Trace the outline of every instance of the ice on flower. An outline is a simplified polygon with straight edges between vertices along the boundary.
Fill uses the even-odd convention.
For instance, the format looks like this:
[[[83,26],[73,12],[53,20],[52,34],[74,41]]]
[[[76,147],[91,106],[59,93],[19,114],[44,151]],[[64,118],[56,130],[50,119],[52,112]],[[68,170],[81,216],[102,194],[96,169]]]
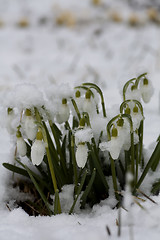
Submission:
[[[31,116],[25,116],[24,125],[24,130],[27,137],[29,139],[33,141],[36,137],[37,131],[37,126],[35,122],[35,119]]]
[[[76,160],[78,167],[83,168],[84,168],[85,165],[87,161],[88,155],[88,149],[86,145],[87,144],[78,144],[76,152]]]
[[[92,129],[88,127],[83,129],[78,129],[75,133],[75,144],[77,145],[82,142],[90,142],[93,137]]]
[[[36,139],[31,148],[31,158],[33,165],[38,165],[36,166],[40,165],[43,160],[45,152],[45,145],[43,141],[42,140],[38,140]]]
[[[27,151],[26,143],[25,142],[23,138],[21,137],[17,137],[17,151],[20,156],[23,157],[26,155]]]
[[[151,81],[149,81],[149,80],[145,78],[144,80],[143,78],[143,83],[141,83],[140,88],[141,93],[143,101],[146,103],[148,103],[150,100],[154,92],[154,91]]]

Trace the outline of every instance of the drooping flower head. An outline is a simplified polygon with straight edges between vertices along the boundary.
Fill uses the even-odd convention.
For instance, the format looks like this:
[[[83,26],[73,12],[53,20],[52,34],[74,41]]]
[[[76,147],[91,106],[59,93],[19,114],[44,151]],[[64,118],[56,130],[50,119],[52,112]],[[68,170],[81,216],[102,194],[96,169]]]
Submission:
[[[70,115],[70,111],[69,107],[67,103],[67,99],[65,98],[63,98],[62,101],[62,103],[59,107],[58,112],[56,116],[56,120],[59,124],[63,124],[61,123],[68,121]]]
[[[85,143],[83,142],[81,143],[79,143],[77,147],[76,154],[76,161],[79,168],[84,168],[87,161],[88,155],[88,149]]]
[[[41,130],[37,132],[37,134],[36,139],[31,148],[31,158],[33,165],[38,165],[36,166],[40,165],[43,160],[45,152],[45,145],[43,141],[43,136]]]
[[[91,95],[91,91],[89,90],[87,90],[85,96],[85,98],[83,104],[83,111],[88,113],[90,115],[94,114],[92,113],[95,112],[96,106],[95,108],[95,103],[94,103],[92,98]]]
[[[27,151],[27,147],[25,142],[23,138],[22,139],[22,135],[20,131],[18,130],[16,135],[17,139],[17,151],[20,156],[23,157],[26,155]]]
[[[154,91],[151,81],[149,81],[146,77],[143,79],[143,83],[140,85],[140,89],[143,101],[146,103],[148,103],[150,100],[152,96]]]
[[[37,131],[38,129],[36,124],[35,121],[34,117],[33,117],[30,109],[26,109],[24,119],[24,130],[27,137],[29,139],[32,141],[36,138]]]

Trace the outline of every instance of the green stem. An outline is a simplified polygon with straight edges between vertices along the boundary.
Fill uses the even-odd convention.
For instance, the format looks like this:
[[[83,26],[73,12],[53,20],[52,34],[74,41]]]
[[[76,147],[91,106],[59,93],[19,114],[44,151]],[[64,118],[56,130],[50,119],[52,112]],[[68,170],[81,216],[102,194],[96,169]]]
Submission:
[[[79,120],[81,119],[81,115],[79,111],[78,107],[75,100],[72,98],[71,101],[76,112]]]
[[[138,177],[138,169],[139,163],[138,152],[139,146],[137,143],[135,147],[136,161],[136,167],[135,180],[135,185],[137,183]]]
[[[130,84],[134,84],[134,82],[136,79],[137,78],[133,78],[128,81],[126,83],[123,88],[123,101],[127,100],[126,99],[126,97],[125,97],[127,89]]]
[[[90,88],[92,88],[96,90],[99,94],[101,98],[101,102],[103,114],[104,117],[107,117],[106,112],[104,99],[103,94],[101,90],[96,84],[92,83],[84,83],[82,84],[86,86],[90,86]]]
[[[134,149],[134,134],[132,131],[131,136],[131,171],[133,175],[134,180],[135,180],[134,175],[135,177],[135,169],[134,156],[135,156]]]
[[[115,164],[113,159],[110,155],[111,165],[111,169],[112,175],[113,185],[115,193],[115,196],[117,200],[119,200],[119,196],[117,192],[118,192],[117,182],[116,175]]]
[[[143,144],[143,120],[142,120],[140,125],[139,132],[139,164],[141,164],[142,158]]]
[[[72,214],[73,211],[79,196],[81,192],[86,178],[87,174],[87,170],[86,170],[83,176],[80,184],[78,189],[76,197],[69,212],[69,214]]]
[[[78,178],[77,169],[77,165],[75,155],[75,144],[74,137],[75,136],[71,135],[71,149],[72,159],[73,167],[74,175],[75,189],[75,193],[77,193],[78,183]]]

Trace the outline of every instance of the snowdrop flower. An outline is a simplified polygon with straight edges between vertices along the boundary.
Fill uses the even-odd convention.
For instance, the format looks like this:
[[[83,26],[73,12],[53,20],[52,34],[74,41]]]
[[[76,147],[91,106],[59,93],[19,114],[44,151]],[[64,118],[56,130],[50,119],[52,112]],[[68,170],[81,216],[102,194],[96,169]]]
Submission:
[[[132,119],[133,123],[133,129],[134,131],[139,128],[141,120],[143,120],[143,117],[139,110],[137,106],[135,105],[131,114]]]
[[[23,157],[26,155],[27,151],[27,147],[25,142],[23,138],[22,137],[21,133],[18,129],[16,136],[17,136],[17,151],[20,156]]]
[[[68,121],[70,115],[70,111],[69,107],[67,103],[67,99],[63,98],[65,99],[62,99],[62,103],[59,108],[58,112],[56,116],[56,121],[60,124],[64,122]]]
[[[79,143],[77,147],[76,154],[76,161],[79,168],[84,168],[87,161],[88,155],[88,149],[85,143]]]
[[[83,99],[82,97],[81,99],[81,93],[78,89],[78,91],[76,91],[75,95],[75,99],[77,106],[80,111],[82,111]]]
[[[83,168],[84,168],[85,165],[87,161],[88,153],[88,149],[86,145],[86,143],[91,141],[91,139],[93,136],[92,129],[89,127],[85,127],[85,119],[83,118],[81,118],[79,123],[79,127],[75,133],[75,143],[77,147],[76,154],[76,160],[78,167]]]
[[[100,145],[100,149],[103,151],[107,150],[109,151],[111,156],[114,160],[117,159],[118,159],[121,149],[123,145],[123,141],[121,141],[121,139],[118,135],[118,131],[116,127],[115,129],[115,125],[112,129],[112,133],[111,140],[105,143],[106,142],[101,143]]]
[[[31,114],[31,111],[28,109],[26,109],[25,113],[24,126],[24,130],[27,137],[29,139],[33,141],[36,137],[37,132],[38,128],[37,130],[37,124],[36,126],[35,120]]]
[[[95,104],[92,99],[91,96],[91,94],[89,90],[88,90],[85,95],[85,98],[83,104],[83,111],[89,113],[87,114],[92,114],[96,108]]]
[[[143,82],[140,86],[140,89],[143,101],[146,103],[148,103],[150,100],[153,94],[154,90],[151,82],[146,78],[145,79],[144,77]]]
[[[45,152],[45,145],[43,141],[43,139],[42,132],[40,131],[38,132],[37,133],[36,139],[31,148],[31,158],[33,165],[38,165],[36,166],[40,165],[43,160]]]
[[[127,119],[124,119],[120,118],[117,122],[117,127],[118,133],[122,146],[122,148],[126,151],[128,151],[131,145],[130,127],[130,125]]]

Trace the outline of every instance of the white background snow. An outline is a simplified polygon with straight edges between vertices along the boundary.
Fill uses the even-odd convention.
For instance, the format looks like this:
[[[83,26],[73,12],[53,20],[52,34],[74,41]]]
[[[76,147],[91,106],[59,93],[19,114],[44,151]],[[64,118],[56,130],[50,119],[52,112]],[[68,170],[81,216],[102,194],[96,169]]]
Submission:
[[[70,82],[71,85],[85,81],[93,81],[92,77],[89,73],[88,66],[96,71],[99,76],[99,84],[105,93],[106,109],[116,109],[121,101],[121,97],[120,92],[124,83],[129,79],[147,71],[155,89],[154,96],[149,104],[144,105],[145,121],[145,129],[144,140],[145,148],[149,148],[149,145],[155,141],[160,132],[160,107],[159,102],[160,80],[160,30],[159,25],[147,21],[147,10],[142,8],[135,10],[143,24],[137,27],[130,27],[127,22],[128,17],[133,11],[126,3],[126,1],[118,0],[102,1],[102,5],[96,7],[91,4],[91,0],[83,0],[79,1],[73,0],[0,0],[0,20],[4,22],[4,26],[0,28],[0,98],[2,103],[0,108],[1,116],[3,116],[3,107],[8,100],[3,92],[8,91],[17,84],[27,83],[34,84],[42,91],[47,91],[53,87],[53,83],[61,83],[63,88],[63,82]],[[115,221],[118,217],[118,211],[110,208],[105,201],[96,206],[91,210],[72,215],[62,214],[58,216],[46,217],[30,217],[21,209],[15,209],[10,212],[5,204],[8,194],[11,190],[8,185],[10,173],[0,165],[0,240],[7,240],[11,239],[19,240],[24,239],[45,240],[73,240],[90,239],[94,240],[117,239],[117,234],[118,228]],[[156,205],[149,201],[142,203],[145,210],[141,209],[137,204],[133,205],[133,218],[129,227],[128,214],[122,209],[122,220],[121,239],[158,239],[160,235],[160,196],[152,198],[159,204]],[[4,127],[4,122],[1,118],[0,139],[0,163],[12,161],[13,147],[8,134]],[[75,21],[75,25],[71,26],[57,26],[56,19],[63,11],[69,11]],[[123,23],[115,23],[111,21],[108,16],[113,9],[117,11],[123,16]],[[29,24],[29,28],[17,28],[17,22],[24,17],[28,18]],[[40,19],[46,17],[46,24],[40,24]],[[111,236],[107,235],[106,226],[108,226],[111,232]],[[31,100],[34,92],[28,93]],[[133,238],[129,232],[133,232]]]

